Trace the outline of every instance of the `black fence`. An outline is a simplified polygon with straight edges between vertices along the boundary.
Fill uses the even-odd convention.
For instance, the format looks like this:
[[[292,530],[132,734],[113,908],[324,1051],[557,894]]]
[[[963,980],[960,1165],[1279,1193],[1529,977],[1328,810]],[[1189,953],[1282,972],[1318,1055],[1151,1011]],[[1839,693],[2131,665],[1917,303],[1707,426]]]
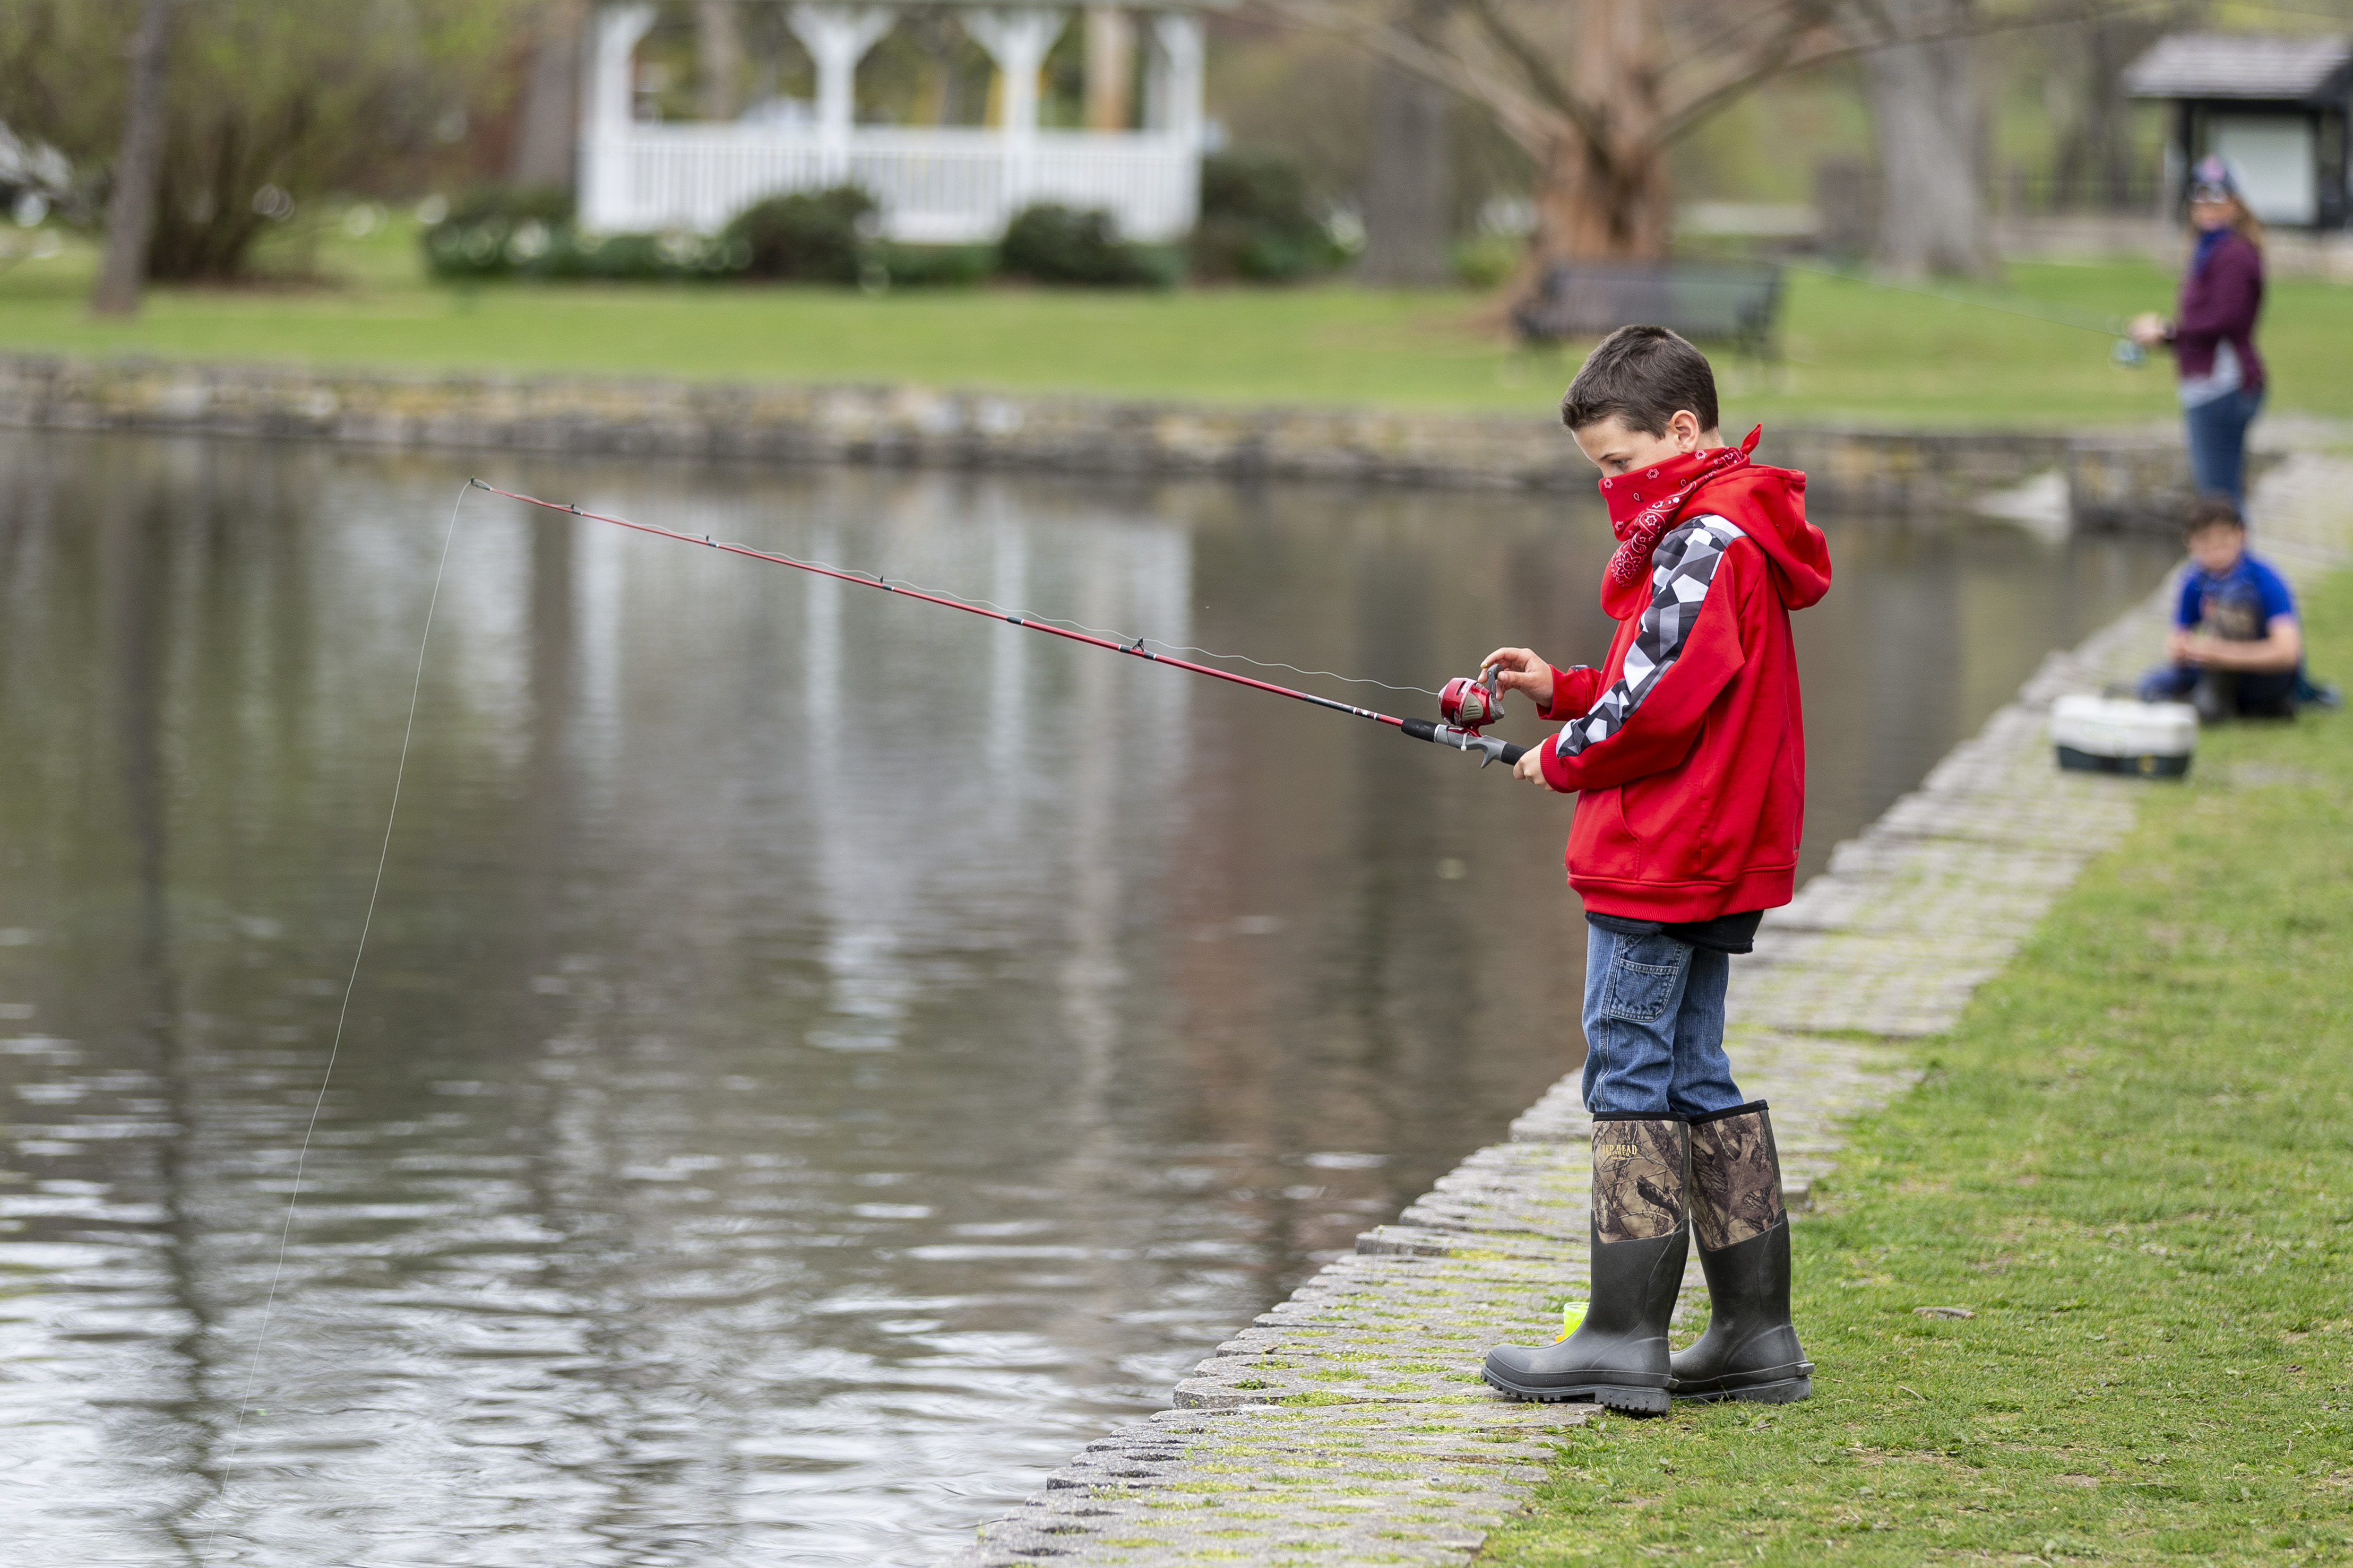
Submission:
[[[2044,216],[2083,215],[2158,216],[2167,192],[2162,174],[2158,170],[2070,174],[2037,174],[2013,167],[2002,177],[1993,194],[1998,211],[2009,216]]]

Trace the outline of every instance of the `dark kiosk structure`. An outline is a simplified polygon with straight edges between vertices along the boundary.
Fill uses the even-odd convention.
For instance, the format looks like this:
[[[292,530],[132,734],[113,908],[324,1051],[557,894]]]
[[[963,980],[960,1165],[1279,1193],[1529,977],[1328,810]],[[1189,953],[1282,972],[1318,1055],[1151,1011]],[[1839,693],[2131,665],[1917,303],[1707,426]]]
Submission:
[[[2176,105],[2174,134],[2168,153],[2168,189],[2178,202],[2183,173],[2199,158],[2212,153],[2232,160],[2242,173],[2251,207],[2265,225],[2310,229],[2343,229],[2348,222],[2348,110],[2353,110],[2353,38],[2328,36],[2288,37],[2233,34],[2181,34],[2161,38],[2126,69],[2123,81],[2132,97],[2170,100]]]

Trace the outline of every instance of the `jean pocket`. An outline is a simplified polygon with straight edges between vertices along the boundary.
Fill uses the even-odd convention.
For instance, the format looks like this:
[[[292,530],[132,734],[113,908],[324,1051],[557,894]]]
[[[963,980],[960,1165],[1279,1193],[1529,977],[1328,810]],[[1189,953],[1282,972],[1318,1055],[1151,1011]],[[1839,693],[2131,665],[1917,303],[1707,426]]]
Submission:
[[[1670,940],[1646,939],[1620,947],[1612,959],[1602,997],[1601,1012],[1605,1017],[1642,1024],[1652,1023],[1664,1014],[1688,962],[1690,949]],[[1653,958],[1665,959],[1664,963],[1642,962]]]

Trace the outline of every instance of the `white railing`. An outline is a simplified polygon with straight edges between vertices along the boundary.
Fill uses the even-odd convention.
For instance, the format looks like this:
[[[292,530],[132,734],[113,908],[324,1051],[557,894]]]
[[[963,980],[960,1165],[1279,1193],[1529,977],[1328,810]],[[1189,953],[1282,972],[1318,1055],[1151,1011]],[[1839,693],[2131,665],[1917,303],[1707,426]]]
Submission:
[[[586,149],[581,209],[584,226],[596,232],[714,231],[743,208],[763,196],[851,182],[864,187],[880,204],[884,234],[913,244],[992,241],[1022,206],[1045,201],[1110,210],[1126,238],[1171,241],[1190,229],[1198,210],[1198,156],[1188,139],[1176,134],[1043,132],[1021,138],[982,128],[857,129],[843,138],[813,129],[728,125],[632,123],[591,134]]]
[[[1036,139],[1024,201],[1053,201],[1074,206],[1109,209],[1116,216],[1122,236],[1141,240],[1174,240],[1191,231],[1198,213],[1199,152],[1177,135],[1040,132]]]

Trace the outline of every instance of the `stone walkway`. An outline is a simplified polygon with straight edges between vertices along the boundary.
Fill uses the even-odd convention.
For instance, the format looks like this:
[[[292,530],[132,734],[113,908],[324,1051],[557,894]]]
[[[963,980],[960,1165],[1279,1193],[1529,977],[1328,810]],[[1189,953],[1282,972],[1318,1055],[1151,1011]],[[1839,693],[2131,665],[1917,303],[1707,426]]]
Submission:
[[[1227,1343],[1176,1387],[1176,1407],[1094,1442],[943,1568],[1059,1564],[1468,1563],[1493,1527],[1526,1505],[1558,1430],[1596,1417],[1592,1405],[1524,1405],[1497,1397],[1479,1379],[1481,1355],[1496,1340],[1547,1338],[1562,1300],[1584,1293],[1589,1123],[1571,1076],[1512,1124],[1509,1142],[1476,1152],[1426,1194]],[[1859,837],[1842,844],[1792,904],[1767,916],[1756,955],[1736,965],[1728,1045],[1745,1091],[1771,1100],[1791,1210],[1802,1213],[1850,1119],[1884,1103],[1917,1076],[1908,1041],[1949,1030],[1977,985],[2001,969],[2060,890],[2130,826],[2146,783],[2056,772],[2043,725],[2052,700],[2130,676],[2155,660],[2170,588],[2070,652],[2052,655],[2016,697]],[[2353,556],[2353,462],[2305,455],[2272,473],[2254,500],[2263,552],[2293,578],[2306,579]],[[1682,1310],[1688,1320],[1704,1310],[1694,1267]]]

